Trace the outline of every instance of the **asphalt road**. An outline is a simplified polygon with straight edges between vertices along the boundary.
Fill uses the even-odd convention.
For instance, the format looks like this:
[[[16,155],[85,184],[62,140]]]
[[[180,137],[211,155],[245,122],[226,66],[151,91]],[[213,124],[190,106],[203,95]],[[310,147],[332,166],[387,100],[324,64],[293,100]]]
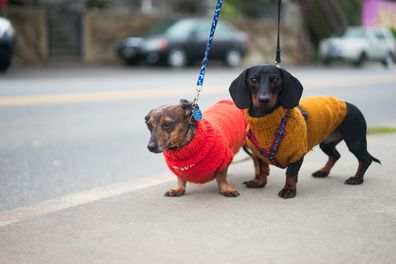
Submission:
[[[62,68],[12,68],[6,75],[0,75],[0,211],[16,208],[68,194],[114,183],[137,179],[167,172],[162,156],[153,154],[147,151],[146,146],[149,135],[142,119],[150,109],[163,104],[176,103],[181,98],[193,99],[198,68],[174,71],[160,68],[86,67],[64,67]],[[304,96],[317,95],[334,95],[353,103],[359,107],[365,115],[369,126],[386,125],[396,125],[396,109],[393,102],[396,97],[396,69],[385,69],[380,66],[370,65],[359,70],[347,67],[331,68],[310,67],[289,69],[304,85]],[[229,98],[228,87],[231,81],[243,70],[209,67],[200,103],[201,108],[205,109],[209,105],[222,98]]]

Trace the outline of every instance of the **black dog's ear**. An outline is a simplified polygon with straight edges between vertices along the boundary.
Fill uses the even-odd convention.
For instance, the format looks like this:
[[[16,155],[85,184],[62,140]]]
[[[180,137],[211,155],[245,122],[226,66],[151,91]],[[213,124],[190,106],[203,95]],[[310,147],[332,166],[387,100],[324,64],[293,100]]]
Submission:
[[[192,113],[192,103],[189,101],[185,99],[181,99],[180,102],[180,107],[184,110],[185,114],[185,116],[191,115]]]
[[[287,109],[291,109],[295,107],[299,104],[300,99],[302,95],[303,90],[303,86],[301,84],[298,79],[293,76],[287,71],[281,68],[280,68],[282,80],[282,88],[280,94],[280,102],[281,106]]]
[[[249,88],[247,82],[247,78],[248,72],[250,68],[248,68],[241,73],[231,84],[229,88],[229,91],[232,98],[237,107],[241,109],[245,109],[249,107],[252,101],[251,100],[251,96]]]

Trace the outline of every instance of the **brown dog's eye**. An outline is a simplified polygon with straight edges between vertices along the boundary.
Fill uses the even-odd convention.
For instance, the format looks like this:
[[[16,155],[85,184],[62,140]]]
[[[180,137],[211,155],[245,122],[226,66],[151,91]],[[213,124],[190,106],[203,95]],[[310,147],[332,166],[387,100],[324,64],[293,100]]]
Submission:
[[[169,132],[170,131],[171,131],[173,126],[173,122],[172,122],[167,121],[163,123],[162,126],[164,130]]]
[[[150,131],[152,131],[153,127],[150,123],[146,123],[147,127],[149,130]]]

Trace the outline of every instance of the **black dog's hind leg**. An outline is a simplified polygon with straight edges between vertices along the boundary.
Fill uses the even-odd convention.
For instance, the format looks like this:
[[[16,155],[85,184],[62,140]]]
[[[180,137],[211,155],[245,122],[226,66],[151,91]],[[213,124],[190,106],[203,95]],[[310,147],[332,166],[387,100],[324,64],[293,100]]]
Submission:
[[[332,133],[319,145],[323,152],[329,156],[328,160],[324,166],[319,170],[313,173],[312,176],[315,177],[320,178],[327,177],[335,164],[340,157],[340,155],[338,151],[337,151],[335,147],[342,139],[342,138],[338,131],[335,131]]]
[[[354,185],[363,183],[364,179],[364,175],[366,171],[373,161],[380,163],[380,161],[369,154],[367,150],[367,145],[366,132],[367,126],[363,115],[357,107],[347,102],[347,113],[343,121],[339,127],[339,131],[341,135],[344,139],[348,148],[354,155],[359,161],[359,165],[354,177],[351,177],[345,181],[345,184]]]
[[[296,195],[296,187],[298,179],[298,173],[300,169],[303,162],[304,157],[301,158],[301,159],[293,163],[289,164],[286,170],[286,179],[284,188],[278,193],[279,196],[286,199],[289,198],[294,198]]]

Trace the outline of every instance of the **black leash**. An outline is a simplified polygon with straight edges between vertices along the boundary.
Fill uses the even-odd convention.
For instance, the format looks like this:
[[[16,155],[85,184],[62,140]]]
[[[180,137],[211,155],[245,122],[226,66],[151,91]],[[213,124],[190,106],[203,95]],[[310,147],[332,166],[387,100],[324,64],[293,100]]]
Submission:
[[[280,24],[281,6],[281,0],[278,0],[278,19],[277,36],[277,46],[276,53],[275,66],[278,67],[281,62],[281,57],[280,40]]]

